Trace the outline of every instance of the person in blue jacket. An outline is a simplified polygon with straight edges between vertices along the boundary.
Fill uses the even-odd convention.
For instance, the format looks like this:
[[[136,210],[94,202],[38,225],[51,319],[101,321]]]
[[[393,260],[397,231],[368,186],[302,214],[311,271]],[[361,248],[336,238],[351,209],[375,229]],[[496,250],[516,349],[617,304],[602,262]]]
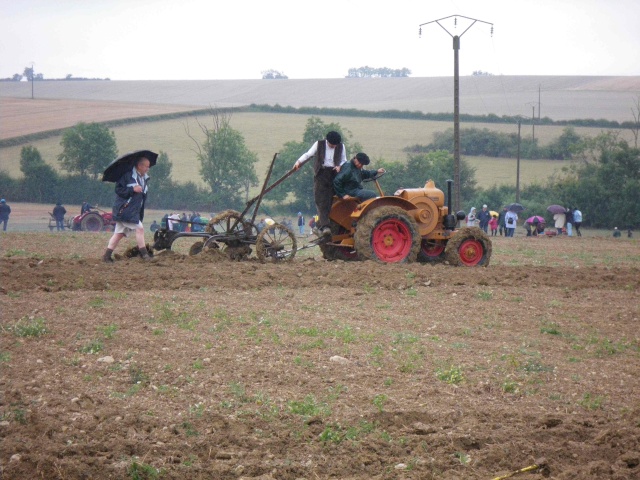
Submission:
[[[150,160],[144,157],[140,157],[136,161],[132,170],[127,172],[115,183],[115,198],[113,208],[113,218],[116,222],[114,233],[109,242],[106,250],[102,258],[104,262],[113,263],[112,253],[122,238],[135,232],[136,241],[141,255],[144,260],[152,259],[146,248],[142,221],[144,216],[144,205],[147,194],[149,177],[147,173],[150,167]]]
[[[364,170],[363,166],[370,164],[370,158],[364,153],[360,152],[348,162],[343,165],[340,171],[333,181],[334,189],[337,196],[346,200],[353,197],[363,201],[377,197],[376,192],[364,189],[362,185],[362,180],[373,178],[378,174],[386,172],[381,168],[377,170]]]

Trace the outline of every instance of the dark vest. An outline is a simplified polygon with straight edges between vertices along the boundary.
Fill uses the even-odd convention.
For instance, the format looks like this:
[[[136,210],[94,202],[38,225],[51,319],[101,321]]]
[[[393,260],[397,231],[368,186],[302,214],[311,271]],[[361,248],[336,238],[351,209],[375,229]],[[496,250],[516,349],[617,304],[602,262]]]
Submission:
[[[323,166],[325,158],[327,141],[325,140],[318,140],[316,158],[314,166],[314,173],[317,174]],[[333,161],[335,166],[339,166],[342,156],[342,152],[344,147],[342,143],[335,146]]]

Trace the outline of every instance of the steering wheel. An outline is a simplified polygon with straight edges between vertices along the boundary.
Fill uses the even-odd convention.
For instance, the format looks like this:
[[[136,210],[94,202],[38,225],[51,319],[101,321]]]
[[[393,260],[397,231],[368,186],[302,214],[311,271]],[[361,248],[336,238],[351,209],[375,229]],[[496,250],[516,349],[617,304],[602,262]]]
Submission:
[[[364,183],[375,181],[376,181],[382,177],[382,176],[386,175],[387,171],[385,171],[381,173],[376,173],[375,177],[364,179],[361,181]]]

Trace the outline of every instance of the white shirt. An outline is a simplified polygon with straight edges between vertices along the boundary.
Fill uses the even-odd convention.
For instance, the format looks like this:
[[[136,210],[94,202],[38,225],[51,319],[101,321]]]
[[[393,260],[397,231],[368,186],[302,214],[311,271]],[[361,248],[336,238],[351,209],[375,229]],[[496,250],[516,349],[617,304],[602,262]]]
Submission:
[[[327,141],[323,140],[326,144],[325,159],[324,157],[323,167],[328,167],[332,168],[335,167],[334,163],[334,159],[335,147],[331,147]],[[316,141],[308,151],[299,158],[296,162],[294,166],[301,166],[305,163],[312,157],[316,155],[318,147],[318,142]],[[343,165],[347,160],[347,153],[345,147],[343,143],[342,153],[339,165]]]
[[[136,183],[128,184],[127,187],[135,187],[136,185],[140,185],[143,189],[142,193],[146,194],[148,190],[147,181],[150,175],[146,174],[142,177],[137,171],[135,167],[133,169],[133,179]]]

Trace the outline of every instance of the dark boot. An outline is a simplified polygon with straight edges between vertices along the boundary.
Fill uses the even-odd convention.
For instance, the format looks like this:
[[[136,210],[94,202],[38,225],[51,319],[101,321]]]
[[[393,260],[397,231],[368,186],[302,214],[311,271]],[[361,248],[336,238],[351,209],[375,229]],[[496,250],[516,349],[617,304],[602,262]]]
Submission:
[[[114,261],[111,255],[112,255],[113,251],[112,249],[107,248],[104,253],[102,259],[104,262],[109,263],[113,263]]]
[[[141,247],[143,248],[139,248],[140,254],[142,258],[144,261],[148,261],[152,259],[146,247]]]

